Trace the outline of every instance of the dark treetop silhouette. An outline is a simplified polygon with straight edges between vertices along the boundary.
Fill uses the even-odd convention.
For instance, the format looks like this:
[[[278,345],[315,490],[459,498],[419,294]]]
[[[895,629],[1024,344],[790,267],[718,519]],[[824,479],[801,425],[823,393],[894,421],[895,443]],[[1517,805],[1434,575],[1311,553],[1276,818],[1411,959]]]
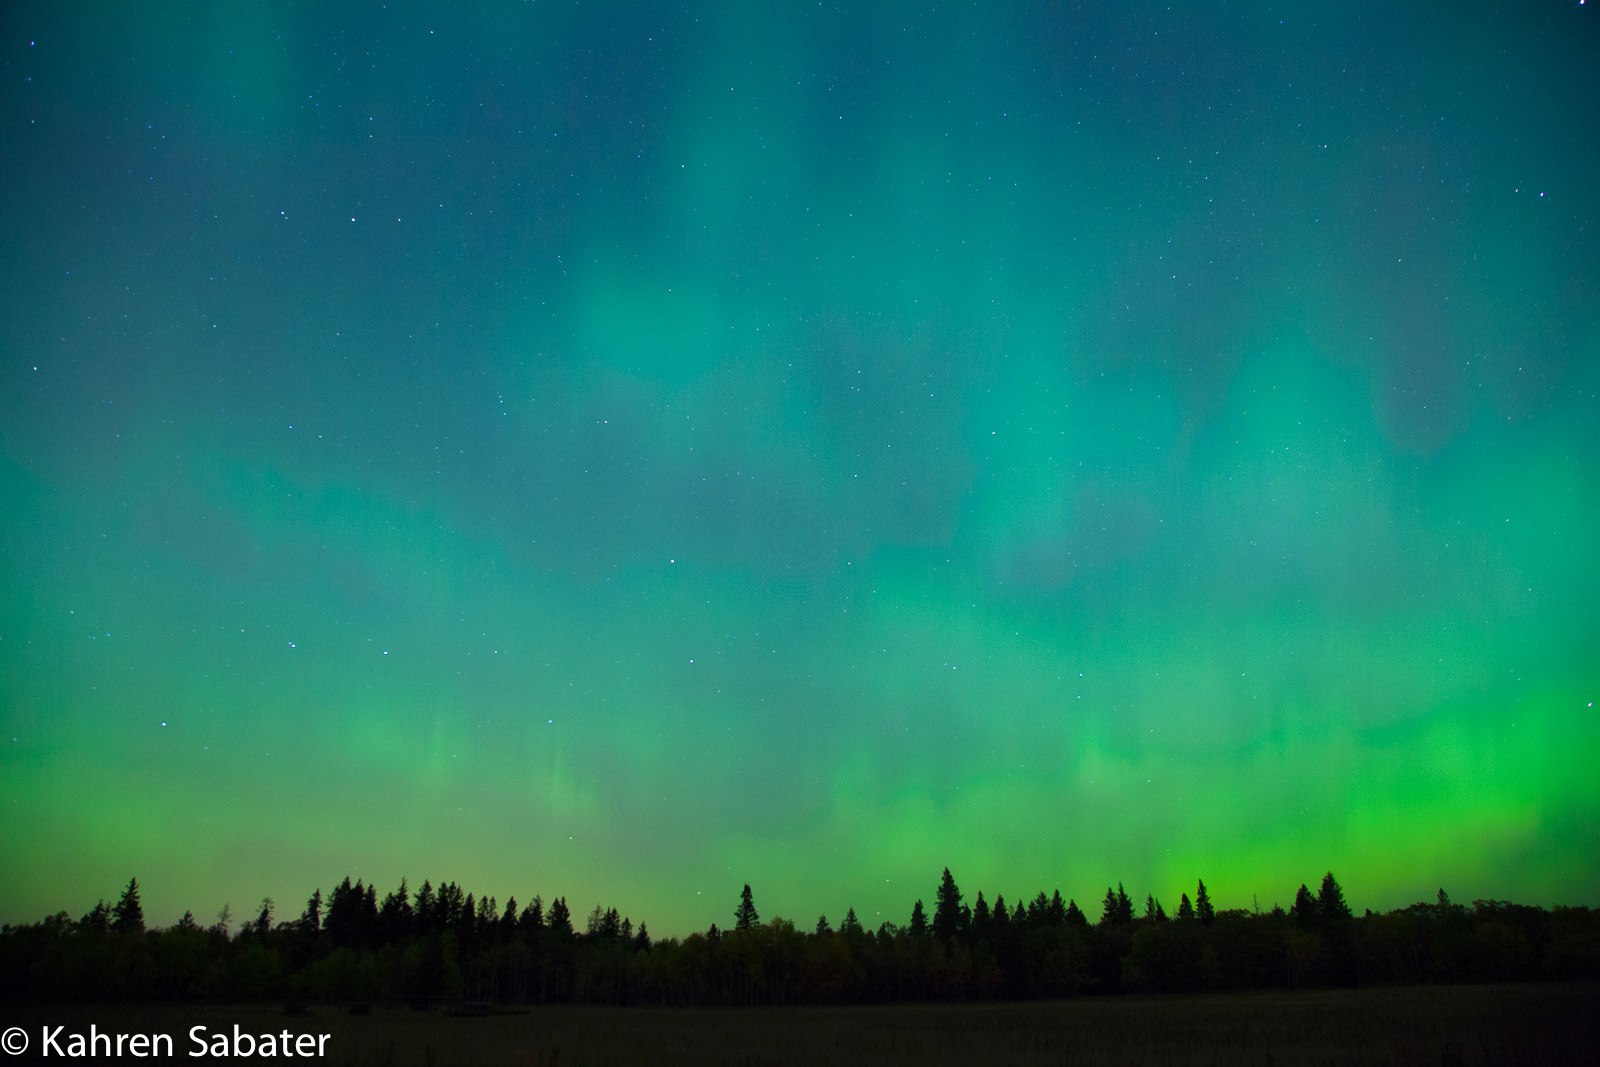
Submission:
[[[405,881],[379,900],[375,887],[345,877],[327,897],[314,891],[298,918],[277,921],[270,898],[236,934],[228,907],[204,929],[189,912],[169,929],[146,930],[137,881],[131,879],[114,908],[100,902],[77,921],[65,913],[0,931],[0,988],[7,999],[283,998],[425,1003],[443,1000],[713,1005],[1020,999],[1143,990],[1222,990],[1301,987],[1334,984],[1600,978],[1600,913],[1587,907],[1542,908],[1485,899],[1458,906],[1441,888],[1435,902],[1355,918],[1331,871],[1315,896],[1302,884],[1289,911],[1214,910],[1203,881],[1182,896],[1174,919],[1151,893],[1137,918],[1124,887],[1107,888],[1099,921],[1091,924],[1076,902],[1040,892],[1025,906],[978,894],[969,909],[948,868],[935,889],[932,921],[918,900],[903,927],[888,921],[869,933],[850,908],[835,931],[824,915],[809,934],[781,917],[762,922],[748,883],[741,891],[732,930],[658,940],[613,908],[594,907],[582,932],[574,930],[566,899],[497,902],[447,882],[410,891]]]

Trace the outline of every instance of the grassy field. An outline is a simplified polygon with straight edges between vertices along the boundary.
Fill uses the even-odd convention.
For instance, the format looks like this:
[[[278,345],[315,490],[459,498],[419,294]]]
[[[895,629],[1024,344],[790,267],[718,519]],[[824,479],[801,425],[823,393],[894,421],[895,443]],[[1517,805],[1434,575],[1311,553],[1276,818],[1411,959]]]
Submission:
[[[6,1006],[0,1026],[22,1026],[37,1041],[40,1025],[173,1034],[178,1059],[190,1063],[188,1028],[203,1024],[213,1031],[329,1033],[326,1063],[363,1065],[626,1064],[905,1063],[1412,1064],[1592,1064],[1600,1047],[1600,988],[1589,984],[1394,988],[1196,997],[1126,997],[1033,1004],[724,1010],[678,1010],[553,1007],[477,1017],[384,1008],[365,1015],[326,1005],[292,1016],[275,1006]]]

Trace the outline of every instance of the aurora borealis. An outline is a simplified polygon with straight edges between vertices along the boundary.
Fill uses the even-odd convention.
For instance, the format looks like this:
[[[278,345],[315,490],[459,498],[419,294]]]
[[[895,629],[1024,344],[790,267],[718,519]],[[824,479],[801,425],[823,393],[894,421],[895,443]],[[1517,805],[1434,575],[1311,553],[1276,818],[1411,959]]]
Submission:
[[[901,921],[948,864],[965,890],[1025,897],[1057,885],[1090,909],[1109,882],[1171,902],[1203,876],[1221,907],[1279,903],[1332,867],[1359,913],[1433,895],[1594,904],[1600,879],[1600,550],[1600,33],[1593,4],[828,3],[648,3],[155,5],[7,3],[0,40],[0,721],[0,920],[82,911],[138,875],[152,923],[275,897],[285,916],[348,873],[387,888],[449,877],[480,892],[613,905],[665,935],[727,923],[745,881],[765,916]]]

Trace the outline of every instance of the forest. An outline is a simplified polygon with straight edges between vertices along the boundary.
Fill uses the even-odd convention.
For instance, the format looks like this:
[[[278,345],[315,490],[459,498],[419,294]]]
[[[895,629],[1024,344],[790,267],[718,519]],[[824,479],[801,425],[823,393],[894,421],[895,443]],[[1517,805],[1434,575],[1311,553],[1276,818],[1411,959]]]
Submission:
[[[399,887],[381,897],[373,885],[345,878],[326,896],[314,891],[300,915],[283,919],[270,898],[236,928],[228,908],[207,926],[187,914],[170,928],[147,929],[136,878],[111,906],[102,901],[77,920],[64,911],[38,922],[0,927],[0,997],[10,1001],[228,1001],[343,1002],[360,1011],[375,1005],[454,1006],[470,1010],[534,1003],[684,1006],[730,1006],[1026,1000],[1135,992],[1194,992],[1394,984],[1600,979],[1600,911],[1586,906],[1545,908],[1491,900],[1455,904],[1441,888],[1436,899],[1383,913],[1354,914],[1331,871],[1314,891],[1302,883],[1287,910],[1215,909],[1203,880],[1169,912],[1152,894],[1137,906],[1120,884],[1107,890],[1095,920],[1058,892],[1012,902],[978,892],[969,904],[946,868],[928,907],[918,899],[904,922],[866,929],[851,909],[834,925],[825,915],[803,929],[785,918],[761,919],[750,885],[744,885],[728,927],[660,940],[613,908],[595,906],[580,925],[563,897],[519,902],[475,895],[453,882]]]

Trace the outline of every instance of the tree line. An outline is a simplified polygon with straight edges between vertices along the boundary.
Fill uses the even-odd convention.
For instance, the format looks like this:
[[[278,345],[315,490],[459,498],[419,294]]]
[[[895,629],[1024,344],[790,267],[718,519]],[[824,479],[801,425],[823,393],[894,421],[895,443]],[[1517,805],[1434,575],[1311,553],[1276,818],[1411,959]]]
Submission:
[[[1107,889],[1095,920],[1058,891],[1011,903],[978,892],[969,904],[946,868],[928,908],[917,899],[903,925],[888,921],[869,931],[850,908],[836,926],[823,915],[807,930],[784,918],[761,919],[750,886],[744,885],[729,928],[658,940],[613,908],[596,905],[578,929],[565,898],[497,901],[448,882],[411,889],[405,881],[380,898],[374,886],[345,878],[326,896],[316,890],[297,917],[283,918],[270,898],[236,928],[229,908],[204,927],[189,912],[173,927],[147,930],[136,878],[110,907],[102,901],[76,921],[64,911],[36,923],[0,927],[0,994],[9,1000],[143,999],[442,1004],[762,1005],[1053,998],[1134,991],[1213,991],[1365,984],[1600,979],[1600,910],[1578,907],[1545,908],[1488,900],[1456,905],[1441,888],[1437,899],[1384,913],[1354,915],[1331,871],[1314,891],[1302,883],[1288,910],[1215,909],[1203,880],[1170,913],[1152,893],[1137,907],[1121,884]]]

